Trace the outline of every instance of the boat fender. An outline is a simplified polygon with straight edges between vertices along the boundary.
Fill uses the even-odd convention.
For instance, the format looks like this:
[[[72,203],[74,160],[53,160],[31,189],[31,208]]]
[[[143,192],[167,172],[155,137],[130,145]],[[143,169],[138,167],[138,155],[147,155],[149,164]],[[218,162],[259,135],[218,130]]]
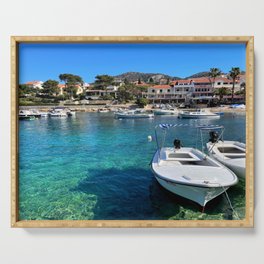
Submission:
[[[180,149],[182,146],[181,141],[179,139],[175,139],[173,143],[175,148],[176,149]]]
[[[148,142],[152,142],[152,136],[150,134],[148,137]]]

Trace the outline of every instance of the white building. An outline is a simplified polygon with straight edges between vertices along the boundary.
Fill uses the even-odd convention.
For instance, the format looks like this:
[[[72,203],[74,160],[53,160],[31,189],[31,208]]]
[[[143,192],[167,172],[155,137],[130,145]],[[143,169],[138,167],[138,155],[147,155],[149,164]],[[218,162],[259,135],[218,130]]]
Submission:
[[[28,87],[32,88],[36,88],[43,89],[42,85],[43,83],[43,81],[30,81],[26,83],[25,83]]]

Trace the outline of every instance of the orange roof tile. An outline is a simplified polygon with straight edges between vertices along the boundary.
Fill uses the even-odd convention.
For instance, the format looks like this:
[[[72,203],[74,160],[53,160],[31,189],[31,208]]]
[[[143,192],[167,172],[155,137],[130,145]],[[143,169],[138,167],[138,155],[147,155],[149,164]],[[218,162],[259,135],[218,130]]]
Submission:
[[[40,81],[30,81],[25,83],[28,85],[33,84],[38,84],[42,82]]]
[[[151,88],[158,89],[167,89],[172,87],[169,85],[156,85]]]

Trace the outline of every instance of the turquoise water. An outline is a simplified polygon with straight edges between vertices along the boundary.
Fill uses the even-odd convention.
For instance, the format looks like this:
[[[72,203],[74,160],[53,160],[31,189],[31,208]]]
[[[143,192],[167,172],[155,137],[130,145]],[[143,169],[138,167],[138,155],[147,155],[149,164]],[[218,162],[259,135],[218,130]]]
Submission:
[[[197,204],[170,193],[161,187],[152,175],[149,165],[156,148],[156,144],[147,140],[148,135],[154,136],[154,126],[159,123],[181,123],[194,124],[198,122],[209,124],[220,124],[225,126],[225,139],[245,141],[245,115],[226,115],[219,120],[198,121],[192,120],[182,120],[172,116],[157,116],[153,119],[118,120],[113,118],[113,113],[77,113],[76,117],[70,118],[44,118],[31,121],[20,121],[19,126],[19,214],[20,220],[39,219],[53,219],[57,220],[76,219],[127,219],[131,220],[136,219],[235,219],[224,195],[218,197],[206,205],[205,213],[201,213],[201,209]],[[241,180],[238,184],[229,189],[228,194],[235,210],[241,219],[245,215],[245,182]],[[196,130],[190,127],[176,129],[174,134],[167,138],[167,145],[172,145],[173,139],[177,137],[181,139],[184,146],[196,146]]]

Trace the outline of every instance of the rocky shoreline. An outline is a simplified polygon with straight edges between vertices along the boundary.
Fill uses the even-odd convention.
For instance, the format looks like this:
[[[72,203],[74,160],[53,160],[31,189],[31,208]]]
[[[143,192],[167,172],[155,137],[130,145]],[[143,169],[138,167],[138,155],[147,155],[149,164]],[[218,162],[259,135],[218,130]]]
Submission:
[[[115,111],[119,109],[129,109],[138,108],[138,106],[134,104],[132,104],[126,103],[128,104],[108,105],[73,105],[61,106],[77,112],[96,112],[100,109],[105,108],[110,110],[111,111]],[[246,113],[246,109],[236,108],[231,108],[228,106],[223,106],[225,107],[220,107],[204,108],[202,109],[207,109],[211,111],[212,112],[216,112],[233,113],[244,114]],[[19,109],[22,110],[37,109],[35,110],[46,112],[44,111],[49,111],[55,107],[61,107],[59,106],[54,106],[48,105],[50,106],[41,105],[43,106],[20,106]],[[144,109],[151,110],[153,105],[147,105]],[[194,110],[196,109],[179,109],[179,111],[189,111]]]

